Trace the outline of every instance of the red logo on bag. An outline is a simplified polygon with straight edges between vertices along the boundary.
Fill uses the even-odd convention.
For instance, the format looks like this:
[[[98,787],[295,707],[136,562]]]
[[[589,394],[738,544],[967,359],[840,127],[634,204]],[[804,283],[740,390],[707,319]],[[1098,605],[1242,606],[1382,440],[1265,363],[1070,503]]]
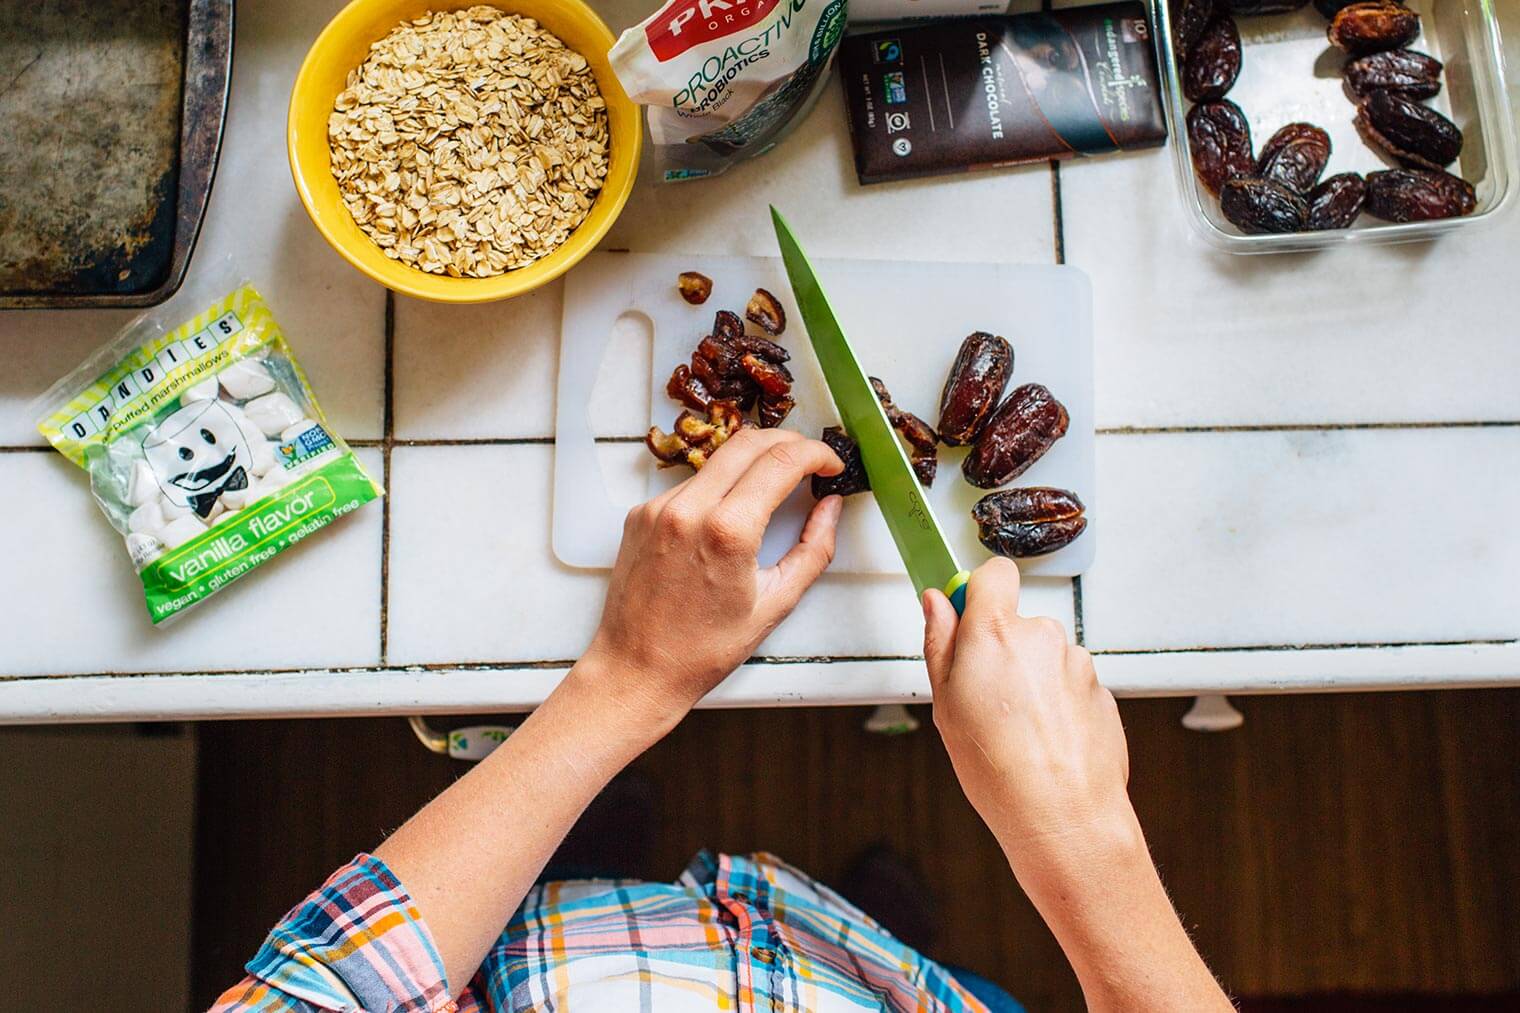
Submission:
[[[646,35],[651,49],[659,61],[667,62],[693,47],[753,26],[776,5],[776,0],[672,0],[646,27]]]

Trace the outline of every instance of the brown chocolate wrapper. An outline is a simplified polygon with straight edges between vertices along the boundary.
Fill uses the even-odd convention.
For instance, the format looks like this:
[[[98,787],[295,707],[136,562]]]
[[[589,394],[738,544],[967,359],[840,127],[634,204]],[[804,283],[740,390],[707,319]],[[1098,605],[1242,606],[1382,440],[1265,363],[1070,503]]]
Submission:
[[[862,184],[1162,145],[1167,137],[1150,29],[1142,3],[1125,2],[1016,15],[953,20],[850,36],[842,42],[839,57],[858,177]]]

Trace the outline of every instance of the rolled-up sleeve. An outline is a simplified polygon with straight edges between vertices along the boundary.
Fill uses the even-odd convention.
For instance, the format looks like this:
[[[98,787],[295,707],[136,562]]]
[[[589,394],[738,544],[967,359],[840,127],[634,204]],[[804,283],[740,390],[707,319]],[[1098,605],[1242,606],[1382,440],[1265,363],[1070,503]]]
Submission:
[[[288,1010],[359,1011],[396,1011],[400,1013],[450,1013],[459,1007],[451,999],[442,964],[429,933],[409,895],[382,860],[363,853],[338,870],[274,928],[255,957],[246,966],[248,977],[225,993],[212,1008],[215,1013]]]

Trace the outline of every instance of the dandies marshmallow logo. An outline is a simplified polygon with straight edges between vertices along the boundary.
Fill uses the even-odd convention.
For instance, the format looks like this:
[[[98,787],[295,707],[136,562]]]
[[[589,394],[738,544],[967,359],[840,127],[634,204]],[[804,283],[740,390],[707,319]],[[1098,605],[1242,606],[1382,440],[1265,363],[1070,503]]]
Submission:
[[[661,63],[675,58],[693,47],[753,26],[778,5],[776,0],[673,0],[644,28],[650,48]]]

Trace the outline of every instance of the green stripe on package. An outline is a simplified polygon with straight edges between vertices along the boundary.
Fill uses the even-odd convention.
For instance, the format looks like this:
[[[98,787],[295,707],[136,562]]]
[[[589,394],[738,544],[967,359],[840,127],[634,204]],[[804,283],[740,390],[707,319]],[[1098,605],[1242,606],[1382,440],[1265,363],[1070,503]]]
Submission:
[[[382,493],[347,446],[328,426],[307,380],[266,303],[253,285],[245,284],[169,331],[151,316],[141,317],[44,396],[38,428],[54,447],[89,474],[92,493],[110,523],[121,534],[141,580],[150,618],[157,625],[203,600]]]

